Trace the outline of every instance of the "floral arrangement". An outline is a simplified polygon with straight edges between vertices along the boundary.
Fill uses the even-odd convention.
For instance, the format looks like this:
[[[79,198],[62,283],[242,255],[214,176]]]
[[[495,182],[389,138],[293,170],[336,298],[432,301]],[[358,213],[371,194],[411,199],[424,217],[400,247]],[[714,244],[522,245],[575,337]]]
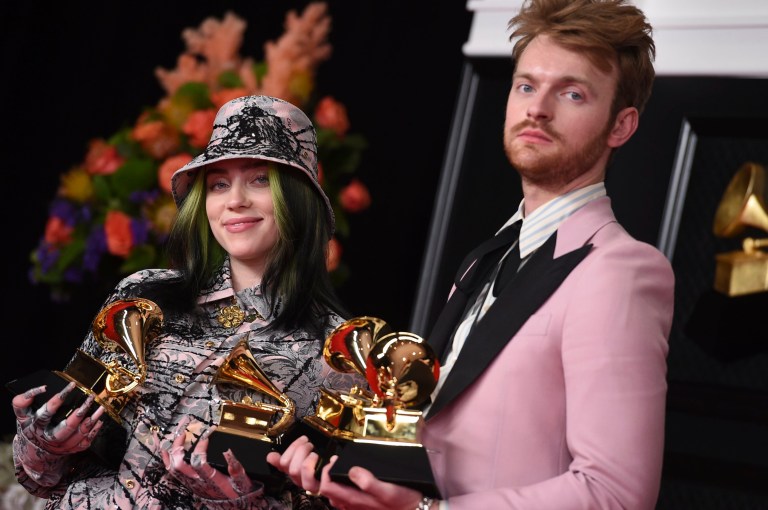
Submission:
[[[167,266],[162,249],[176,211],[170,188],[171,175],[204,149],[210,137],[214,118],[220,106],[237,96],[260,94],[280,97],[302,108],[312,118],[317,130],[320,182],[332,202],[336,218],[336,235],[330,242],[327,264],[336,285],[346,280],[349,270],[342,260],[342,239],[350,237],[347,214],[364,211],[372,201],[368,190],[354,175],[367,142],[361,135],[349,133],[350,124],[345,106],[331,96],[316,97],[314,86],[317,67],[332,54],[327,38],[332,23],[325,2],[309,3],[302,12],[288,11],[283,36],[264,44],[264,61],[239,55],[247,22],[230,11],[222,19],[206,18],[198,28],[188,28],[181,33],[187,48],[178,58],[175,69],[156,68],[156,76],[166,94],[155,106],[146,108],[133,124],[106,138],[91,139],[83,161],[60,175],[60,185],[50,205],[43,236],[31,255],[30,281],[49,285],[53,300],[66,300],[75,288],[98,283],[111,286],[121,277],[143,268]]]

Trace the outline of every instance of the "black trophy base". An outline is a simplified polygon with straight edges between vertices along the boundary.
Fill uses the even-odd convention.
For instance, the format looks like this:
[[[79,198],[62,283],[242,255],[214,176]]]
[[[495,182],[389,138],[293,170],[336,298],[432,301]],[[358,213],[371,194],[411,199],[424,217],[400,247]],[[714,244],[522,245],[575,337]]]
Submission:
[[[95,458],[97,462],[110,469],[117,469],[121,464],[127,445],[127,432],[119,423],[108,417],[110,413],[103,413],[101,420],[104,424],[88,450]],[[7,382],[5,386],[14,396],[46,384],[46,392],[36,395],[30,407],[37,410],[55,395],[61,392],[71,381],[51,371],[42,369],[21,378]],[[85,390],[76,388],[65,397],[62,404],[52,418],[50,424],[56,424],[64,420],[87,400],[88,394]],[[100,404],[93,402],[88,411],[88,415],[94,413]]]
[[[42,369],[25,376],[6,383],[6,388],[15,396],[42,385],[46,385],[46,391],[40,394],[36,395],[31,405],[33,409],[37,410],[53,396],[61,391],[71,382],[51,371]],[[76,390],[69,393],[61,406],[50,422],[57,423],[66,418],[74,410],[81,406],[87,398],[87,394]],[[93,403],[94,409],[98,404]]]
[[[212,433],[209,439],[207,458],[209,464],[225,474],[228,472],[227,462],[223,453],[231,448],[233,454],[241,464],[250,478],[263,482],[267,488],[275,488],[282,485],[285,480],[285,476],[266,461],[267,454],[273,451],[278,451],[275,444],[269,442],[216,430]]]
[[[338,459],[332,467],[329,474],[332,480],[342,483],[353,485],[348,476],[349,469],[354,466],[364,467],[373,473],[378,479],[391,483],[412,488],[419,491],[425,496],[440,499],[440,494],[436,484],[425,448],[418,446],[386,445],[348,441],[335,441],[335,450],[329,453],[338,455]]]

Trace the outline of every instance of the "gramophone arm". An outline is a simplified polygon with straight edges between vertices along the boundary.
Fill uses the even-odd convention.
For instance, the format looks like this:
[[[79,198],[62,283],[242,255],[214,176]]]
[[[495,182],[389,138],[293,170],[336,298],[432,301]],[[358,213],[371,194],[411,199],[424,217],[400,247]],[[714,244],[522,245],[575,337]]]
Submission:
[[[106,378],[105,385],[107,392],[111,395],[120,395],[129,393],[137,386],[143,383],[146,377],[146,367],[142,365],[139,366],[139,374],[132,372],[113,360],[106,367],[109,374]],[[129,382],[124,382],[129,379]]]
[[[762,248],[768,247],[768,238],[760,239],[748,238],[743,239],[743,251],[749,254],[754,254]]]

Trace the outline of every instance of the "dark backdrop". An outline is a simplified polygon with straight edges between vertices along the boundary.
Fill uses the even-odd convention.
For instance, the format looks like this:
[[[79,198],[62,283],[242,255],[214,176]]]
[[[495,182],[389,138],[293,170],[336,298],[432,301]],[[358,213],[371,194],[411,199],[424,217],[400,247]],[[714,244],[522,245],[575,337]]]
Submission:
[[[43,7],[39,2],[13,2],[6,5],[0,18],[0,49],[4,66],[0,87],[0,107],[4,126],[2,140],[4,251],[3,347],[0,378],[10,380],[38,368],[60,369],[75,351],[105,295],[86,289],[73,303],[57,304],[50,301],[47,288],[33,286],[28,282],[29,256],[42,234],[47,217],[47,207],[56,190],[60,174],[83,159],[89,138],[109,136],[125,124],[133,124],[143,107],[153,105],[165,94],[153,74],[157,65],[171,70],[184,47],[181,30],[197,26],[208,16],[220,17],[230,9],[248,22],[241,54],[261,59],[263,43],[281,36],[285,14],[291,8],[301,10],[308,1],[260,1],[178,2],[53,2]],[[407,329],[438,180],[461,73],[462,47],[468,36],[471,17],[463,1],[332,1],[327,2],[333,25],[330,37],[334,55],[318,67],[316,92],[332,95],[347,106],[353,131],[363,134],[370,144],[357,175],[369,186],[374,204],[364,213],[350,216],[352,236],[344,255],[352,276],[338,291],[353,313],[380,316],[398,329]],[[15,430],[9,400],[0,399],[0,433]]]

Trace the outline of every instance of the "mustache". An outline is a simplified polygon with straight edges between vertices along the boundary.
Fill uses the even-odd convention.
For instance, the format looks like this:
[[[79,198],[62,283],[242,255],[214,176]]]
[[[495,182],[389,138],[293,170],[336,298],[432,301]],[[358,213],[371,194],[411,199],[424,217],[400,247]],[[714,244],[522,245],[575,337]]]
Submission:
[[[542,124],[526,119],[511,127],[511,132],[518,133],[525,129],[530,128],[539,130],[554,140],[558,140],[561,138],[559,133],[546,124]]]

